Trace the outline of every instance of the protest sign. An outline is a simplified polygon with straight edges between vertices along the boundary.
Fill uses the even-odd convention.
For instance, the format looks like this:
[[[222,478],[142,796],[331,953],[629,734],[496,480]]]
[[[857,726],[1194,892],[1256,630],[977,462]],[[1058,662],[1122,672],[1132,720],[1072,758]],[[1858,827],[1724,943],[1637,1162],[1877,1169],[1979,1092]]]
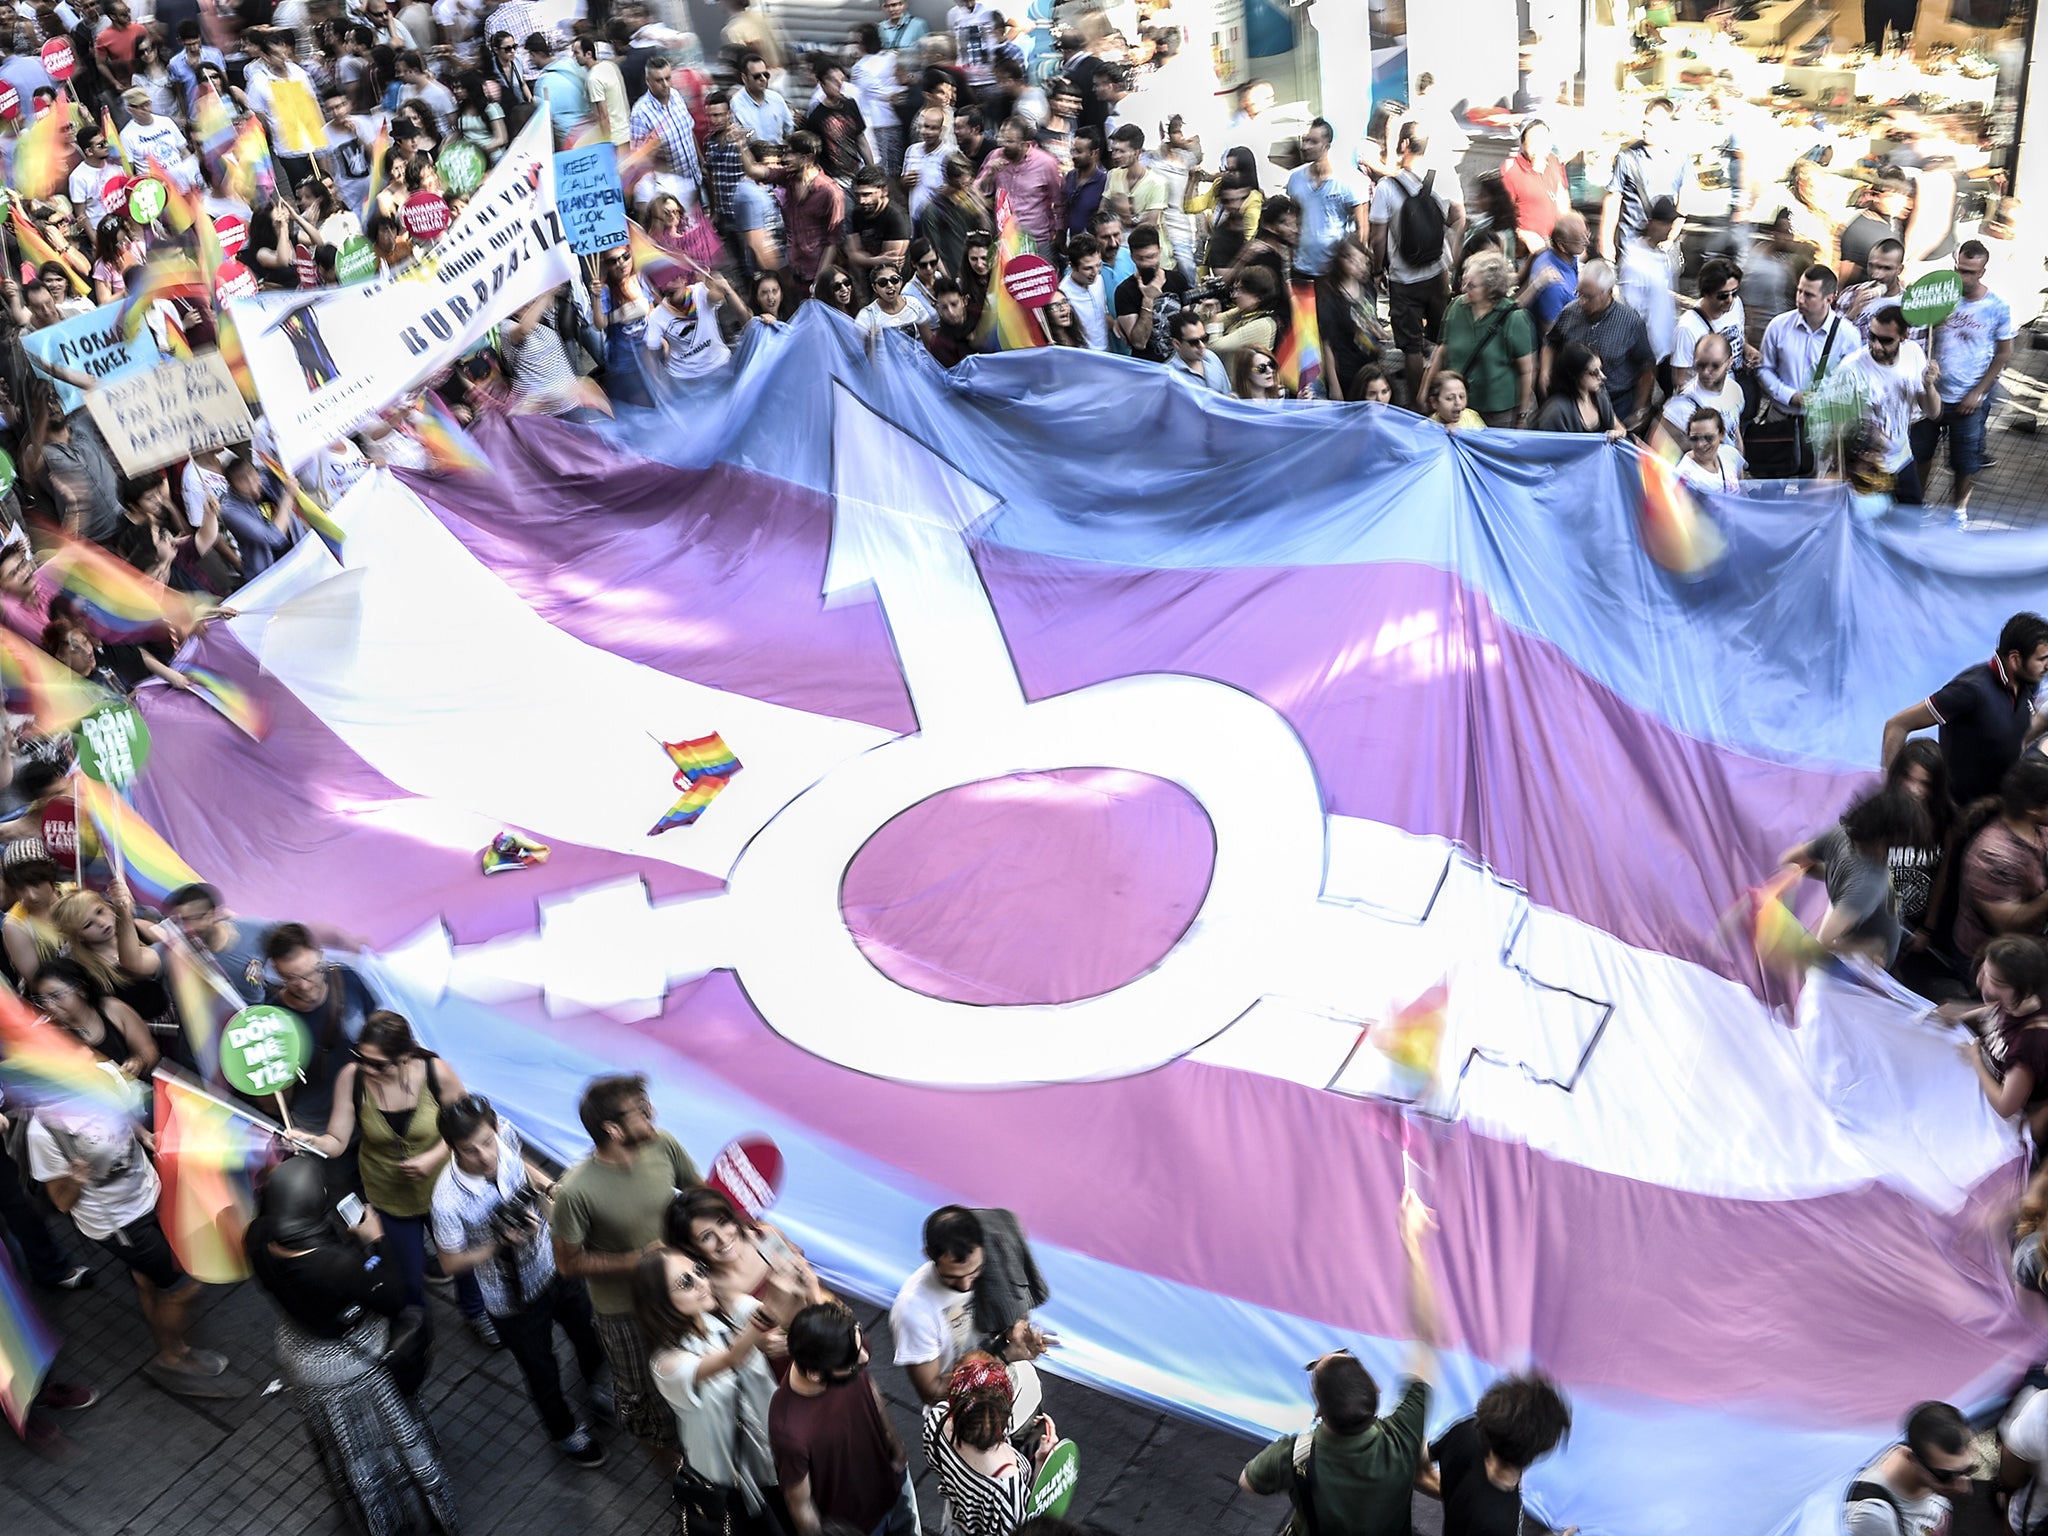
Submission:
[[[307,86],[294,79],[272,77],[269,82],[272,106],[276,116],[279,141],[277,148],[281,153],[299,155],[315,153],[328,147],[322,111]]]
[[[145,327],[132,342],[121,336],[120,303],[111,303],[55,325],[23,333],[21,342],[35,358],[89,375],[102,383],[154,365],[161,357],[152,335]],[[85,403],[85,393],[69,382],[54,380],[60,403],[67,415]]]
[[[98,708],[80,720],[73,732],[78,768],[89,778],[124,792],[131,786],[149,756],[151,736],[141,714],[132,705],[117,700]]]
[[[428,251],[393,276],[309,294],[288,291],[235,299],[229,307],[267,418],[274,425],[281,458],[295,466],[473,348],[504,318],[573,276],[577,265],[556,207],[551,128],[545,107],[538,110],[455,222]]]
[[[167,359],[157,368],[115,380],[90,392],[85,399],[91,415],[125,474],[135,477],[189,456],[249,440],[253,429],[248,409],[228,367],[218,351],[206,351],[188,360]]]
[[[259,1095],[278,1092],[299,1082],[309,1056],[309,1045],[304,1028],[293,1014],[277,1006],[259,1005],[241,1010],[228,1021],[221,1041],[221,1068],[228,1082],[240,1092]]]
[[[617,168],[616,146],[605,142],[564,151],[554,156],[558,207],[573,250],[581,256],[627,244],[625,197]]]

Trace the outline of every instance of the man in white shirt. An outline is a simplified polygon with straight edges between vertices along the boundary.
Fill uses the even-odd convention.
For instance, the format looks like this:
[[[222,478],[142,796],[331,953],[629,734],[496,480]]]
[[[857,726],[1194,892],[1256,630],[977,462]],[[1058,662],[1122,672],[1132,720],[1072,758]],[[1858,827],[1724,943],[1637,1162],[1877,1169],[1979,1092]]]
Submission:
[[[993,60],[1002,35],[1001,14],[989,0],[967,0],[949,7],[947,23],[956,41],[959,64],[976,90],[985,89],[994,82]]]
[[[1696,408],[1712,408],[1722,418],[1724,442],[1742,454],[1741,427],[1744,405],[1743,390],[1730,375],[1731,352],[1725,337],[1716,332],[1700,340],[1694,351],[1694,372],[1688,383],[1668,398],[1652,436],[1684,452],[1688,443],[1688,425]]]
[[[1676,205],[1669,197],[1660,197],[1651,204],[1643,230],[1622,241],[1616,269],[1619,298],[1642,318],[1656,362],[1662,363],[1671,357],[1678,319],[1677,273],[1671,237],[1679,219]]]
[[[904,151],[900,179],[908,188],[908,215],[914,228],[930,200],[944,189],[943,165],[952,148],[947,142],[948,116],[941,108],[928,107],[919,112],[916,126],[917,140]]]
[[[1913,463],[1909,432],[1914,419],[1939,420],[1943,406],[1937,389],[1941,371],[1917,343],[1907,339],[1904,315],[1897,305],[1886,305],[1871,318],[1868,344],[1847,357],[1836,372],[1845,385],[1860,388],[1869,403],[1869,421],[1885,435],[1885,452],[1879,467],[1895,477],[1894,496],[1899,503],[1916,506],[1923,502],[1923,490]]]
[[[857,322],[872,335],[879,335],[883,330],[902,329],[921,332],[930,321],[930,315],[907,298],[901,270],[893,265],[883,265],[874,269],[869,283],[875,298],[856,315]]]
[[[1959,246],[1954,261],[1961,297],[1949,316],[1934,327],[1930,352],[1941,371],[1939,390],[1943,404],[1940,418],[1917,424],[1912,430],[1915,471],[1924,488],[1929,480],[1940,438],[1947,436],[1952,483],[1950,498],[1958,525],[1966,522],[1969,501],[1976,477],[1986,466],[1986,428],[1992,392],[2011,360],[2017,328],[2009,305],[1984,281],[1991,253],[1984,243],[1973,238]]]
[[[420,102],[430,109],[444,126],[449,124],[456,111],[456,102],[452,92],[428,71],[423,56],[417,52],[407,52],[398,60],[397,71],[402,88],[402,100]]]
[[[107,211],[102,205],[102,195],[107,182],[123,174],[120,165],[109,157],[109,148],[103,132],[97,126],[89,126],[78,131],[76,138],[82,159],[70,174],[67,188],[70,200],[89,222],[96,223]]]
[[[1947,1536],[1952,1516],[1952,1502],[1968,1494],[1976,1462],[1969,1425],[1957,1409],[1945,1403],[1929,1402],[1917,1406],[1906,1421],[1904,1443],[1892,1447],[1864,1469],[1846,1492],[1842,1520],[1848,1536]]]
[[[173,122],[150,111],[150,94],[142,87],[132,87],[121,97],[130,114],[130,121],[118,130],[118,135],[130,161],[140,170],[146,169],[150,155],[154,155],[185,189],[197,183],[198,174],[196,162],[187,151],[185,133]]]
[[[782,94],[768,87],[772,72],[767,61],[757,54],[751,54],[742,59],[741,74],[743,89],[730,97],[729,106],[733,116],[750,138],[768,143],[780,143],[786,140],[794,125],[793,114]]]
[[[1092,235],[1084,234],[1071,238],[1068,247],[1070,266],[1059,287],[1072,304],[1081,333],[1088,350],[1109,351],[1109,291],[1104,275],[1101,243]]]
[[[293,35],[282,28],[265,28],[247,33],[255,54],[247,66],[244,90],[252,109],[262,118],[270,138],[272,154],[279,174],[293,189],[312,177],[314,155],[326,148],[324,120],[309,74],[295,61]],[[294,141],[284,128],[287,117],[281,99],[287,93],[303,92],[303,97],[295,103],[310,137],[310,149],[291,150],[286,147]]]
[[[1694,369],[1694,353],[1698,343],[1711,333],[1721,335],[1728,343],[1738,379],[1746,357],[1746,317],[1739,293],[1742,274],[1733,263],[1718,257],[1708,259],[1702,266],[1698,281],[1699,306],[1680,316],[1675,332],[1670,362],[1674,389],[1682,389],[1690,382]]]

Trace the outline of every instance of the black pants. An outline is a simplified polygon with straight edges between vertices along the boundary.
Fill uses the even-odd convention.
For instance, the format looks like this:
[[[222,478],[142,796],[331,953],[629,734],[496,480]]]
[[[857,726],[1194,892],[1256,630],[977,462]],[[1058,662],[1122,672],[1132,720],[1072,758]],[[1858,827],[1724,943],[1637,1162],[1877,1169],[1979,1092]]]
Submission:
[[[10,1233],[20,1249],[31,1280],[39,1284],[52,1285],[71,1272],[74,1267],[52,1236],[42,1214],[29,1197],[23,1184],[19,1167],[4,1148],[0,1146],[0,1240]]]
[[[573,1433],[579,1421],[564,1397],[553,1337],[554,1326],[559,1325],[570,1341],[586,1384],[595,1384],[607,1362],[593,1324],[591,1306],[584,1285],[556,1277],[531,1305],[518,1313],[491,1313],[501,1339],[517,1363],[550,1440],[560,1441]]]
[[[1864,41],[1874,49],[1883,45],[1886,26],[1895,33],[1909,35],[1915,31],[1918,6],[1917,0],[1863,0]]]

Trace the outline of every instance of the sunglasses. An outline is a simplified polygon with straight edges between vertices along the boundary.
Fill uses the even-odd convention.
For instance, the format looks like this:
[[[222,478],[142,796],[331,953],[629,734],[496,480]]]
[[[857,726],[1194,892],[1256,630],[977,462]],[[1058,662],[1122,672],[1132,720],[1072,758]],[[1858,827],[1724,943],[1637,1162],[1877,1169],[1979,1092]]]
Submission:
[[[1251,366],[1253,372],[1274,372],[1276,366],[1273,362],[1261,360],[1254,362]]]
[[[1303,1369],[1307,1372],[1312,1374],[1318,1366],[1326,1359],[1340,1356],[1349,1357],[1352,1352],[1347,1348],[1340,1347],[1304,1365]]]
[[[354,1061],[368,1070],[378,1071],[395,1065],[390,1059],[365,1055],[360,1050],[352,1049],[351,1054]]]
[[[692,1292],[701,1285],[708,1284],[708,1275],[700,1269],[692,1269],[686,1271],[676,1280],[671,1283],[671,1291],[684,1294]]]
[[[878,288],[900,287],[901,283],[900,277],[889,275],[877,276],[873,281],[873,285]]]
[[[1961,1467],[1944,1469],[1931,1464],[1909,1449],[1909,1456],[1931,1480],[1939,1484],[1952,1485],[1968,1481],[1976,1471],[1974,1462]]]

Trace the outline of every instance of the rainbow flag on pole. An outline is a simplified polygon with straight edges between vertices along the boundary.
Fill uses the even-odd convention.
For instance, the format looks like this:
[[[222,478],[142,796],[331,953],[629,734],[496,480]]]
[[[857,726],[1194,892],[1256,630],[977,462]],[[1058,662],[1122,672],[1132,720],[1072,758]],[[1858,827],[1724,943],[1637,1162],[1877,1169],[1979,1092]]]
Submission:
[[[193,125],[199,134],[202,149],[210,169],[218,169],[222,158],[235,143],[235,129],[231,116],[217,92],[210,87],[200,94],[193,113]]]
[[[1719,561],[1726,552],[1726,540],[1712,521],[1704,516],[1673,468],[1657,455],[1638,448],[1637,452],[1640,483],[1639,529],[1642,546],[1656,564],[1674,574],[1689,577],[1699,576]]]
[[[1020,256],[1035,254],[1035,243],[1016,220],[1007,192],[997,192],[997,239],[992,252],[991,276],[983,314],[976,331],[976,340],[984,350],[1011,350],[1048,345],[1048,339],[1037,313],[1020,303],[1007,289],[1004,279],[1011,262]]]
[[[1391,1018],[1374,1023],[1367,1031],[1367,1040],[1406,1074],[1426,1085],[1436,1077],[1441,1046],[1447,1020],[1448,982],[1445,978],[1412,1001],[1397,1008]]]
[[[100,130],[109,148],[117,154],[124,173],[132,179],[135,175],[135,167],[128,146],[120,138],[109,112],[103,108],[100,119]]]
[[[75,778],[79,805],[89,816],[117,868],[137,895],[152,903],[161,905],[176,888],[199,881],[199,876],[133,807],[125,804],[112,789],[81,774]]]
[[[268,734],[268,716],[263,706],[245,690],[213,672],[196,666],[186,666],[182,670],[193,686],[193,693],[252,739],[262,741]]]
[[[67,732],[80,718],[111,700],[112,695],[98,684],[81,677],[13,631],[0,626],[0,688],[11,711],[33,715],[37,730],[47,734]]]
[[[0,992],[0,1085],[7,1088],[11,1110],[37,1103],[78,1103],[128,1116],[135,1111],[134,1086],[117,1071],[67,1032],[36,1014],[13,991]]]
[[[210,956],[201,952],[175,927],[166,927],[167,985],[202,1077],[209,1083],[220,1082],[219,1053],[221,1036],[228,1020],[244,1006],[244,1000],[227,982]]]
[[[1291,396],[1304,386],[1312,386],[1320,378],[1322,363],[1314,281],[1296,279],[1291,284],[1291,325],[1279,341],[1275,362],[1279,385]]]
[[[68,94],[60,89],[51,105],[40,114],[17,142],[13,167],[13,188],[25,197],[41,199],[52,196],[64,187],[69,168],[63,133],[70,111]]]
[[[637,223],[628,220],[628,241],[634,267],[642,278],[655,293],[664,296],[677,283],[689,281],[699,275],[698,270],[682,257],[656,244]]]
[[[676,766],[673,785],[684,793],[650,830],[650,836],[694,823],[742,766],[717,732],[706,737],[661,744]]]
[[[18,1434],[24,1430],[27,1414],[57,1353],[58,1342],[29,1298],[9,1258],[5,1245],[0,1243],[0,1409]]]
[[[405,424],[405,430],[427,453],[436,472],[453,475],[481,475],[491,473],[490,463],[471,435],[453,416],[435,393],[428,391],[422,394],[413,414]]]
[[[236,134],[229,157],[229,181],[231,189],[242,201],[253,205],[269,200],[275,194],[275,174],[270,155],[268,142],[261,118],[253,114],[244,120]]]
[[[9,217],[25,259],[31,262],[39,268],[46,263],[55,263],[62,267],[69,283],[80,297],[86,296],[91,292],[85,280],[38,231],[17,206],[9,206]]]
[[[198,262],[181,251],[166,248],[152,254],[141,278],[129,286],[118,315],[123,336],[132,341],[144,327],[151,307],[156,301],[182,298],[211,304],[212,290]]]
[[[245,1247],[246,1232],[255,1212],[255,1180],[277,1161],[277,1136],[265,1126],[160,1068],[155,1075],[155,1118],[158,1171],[162,1186],[158,1209],[162,1228],[183,1268],[205,1283],[226,1284],[250,1277]]]
[[[42,529],[36,537],[44,568],[78,609],[88,626],[107,641],[126,642],[157,636],[169,628],[188,632],[197,622],[204,608],[197,600],[148,577],[99,546],[52,529]]]

